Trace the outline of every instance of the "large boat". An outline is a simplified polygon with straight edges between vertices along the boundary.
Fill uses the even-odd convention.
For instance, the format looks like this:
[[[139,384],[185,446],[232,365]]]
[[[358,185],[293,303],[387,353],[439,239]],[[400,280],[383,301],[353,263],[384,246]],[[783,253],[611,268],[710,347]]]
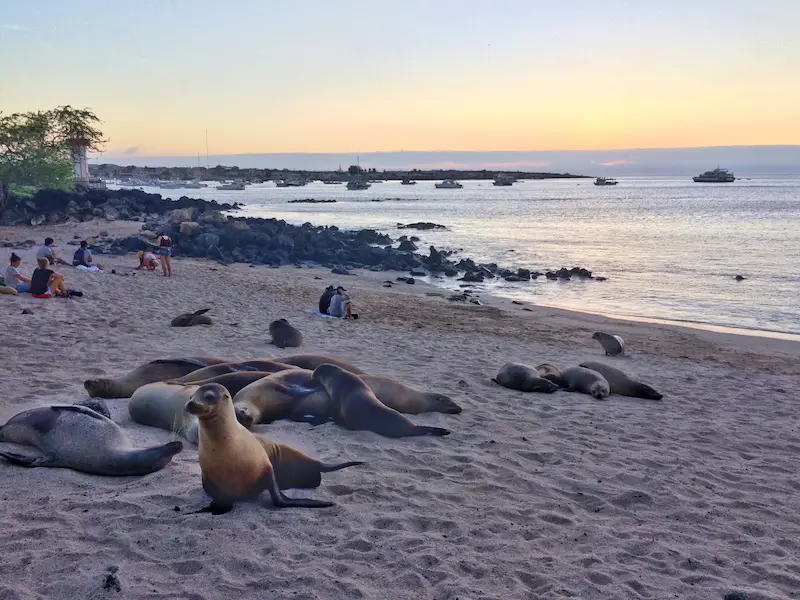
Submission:
[[[245,190],[245,184],[241,182],[231,182],[229,183],[225,183],[221,185],[216,187],[217,190],[233,190],[240,191]]]
[[[287,179],[285,180],[280,180],[276,181],[276,187],[301,187],[306,185],[308,183],[302,179]]]
[[[613,178],[607,178],[599,177],[595,180],[594,185],[599,186],[610,186],[617,185],[617,180]]]
[[[727,183],[734,182],[736,178],[729,170],[717,167],[716,169],[703,173],[700,175],[693,177],[693,182],[712,183]]]
[[[463,188],[463,185],[456,181],[448,179],[446,179],[440,183],[436,183],[435,186],[438,189],[456,189]]]
[[[495,178],[493,182],[493,186],[512,186],[517,180],[512,176],[505,174],[498,174]]]
[[[363,181],[360,177],[356,177],[349,180],[346,186],[348,190],[364,190],[368,189],[371,185],[368,181]]]

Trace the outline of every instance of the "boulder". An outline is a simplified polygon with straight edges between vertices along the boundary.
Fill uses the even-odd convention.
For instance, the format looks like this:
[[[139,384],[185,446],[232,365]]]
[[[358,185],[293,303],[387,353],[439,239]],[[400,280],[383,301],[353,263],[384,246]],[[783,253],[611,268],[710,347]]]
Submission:
[[[183,235],[191,237],[201,232],[203,228],[201,224],[197,222],[189,221],[185,221],[180,223],[179,231],[181,235]]]
[[[402,252],[413,252],[419,249],[412,241],[405,240],[400,243],[398,250]]]

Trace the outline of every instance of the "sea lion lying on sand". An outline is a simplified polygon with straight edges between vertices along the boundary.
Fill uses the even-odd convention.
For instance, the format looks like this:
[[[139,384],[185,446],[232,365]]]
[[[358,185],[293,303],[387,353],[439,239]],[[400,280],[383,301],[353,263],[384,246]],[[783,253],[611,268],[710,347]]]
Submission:
[[[602,374],[596,371],[582,367],[570,367],[560,372],[548,363],[537,368],[538,372],[549,371],[542,376],[567,391],[571,392],[575,391],[591,395],[597,399],[605,399],[610,393],[610,387],[608,382]],[[542,371],[538,370],[542,367]]]
[[[648,385],[632,379],[620,370],[600,362],[591,361],[580,362],[580,366],[600,373],[605,377],[609,384],[611,394],[617,394],[625,396],[654,400],[661,400],[664,396]]]
[[[230,362],[226,362],[205,367],[179,378],[172,380],[181,383],[193,383],[210,379],[220,375],[238,372],[260,372],[273,373],[288,369],[297,368],[293,365],[290,365],[272,360],[249,360],[251,361]]]
[[[193,312],[195,313],[184,313],[174,318],[171,322],[171,327],[188,327],[198,325],[212,325],[212,319],[208,316],[204,314],[211,310],[210,308],[206,308]]]
[[[0,450],[0,455],[13,464],[28,467],[61,467],[98,475],[119,476],[137,476],[149,474],[164,468],[183,447],[181,442],[175,441],[159,446],[143,449],[134,449],[122,429],[110,419],[84,406],[74,405],[54,405],[25,411],[16,415],[0,428],[0,441],[33,446],[42,452],[40,456],[33,457]]]
[[[150,383],[178,378],[210,365],[229,362],[225,359],[213,357],[192,357],[188,358],[174,358],[154,360],[142,365],[126,375],[116,378],[101,378],[89,379],[84,382],[84,387],[91,397],[108,398],[129,398],[140,386]]]
[[[552,393],[558,390],[559,386],[551,381],[540,376],[536,369],[527,365],[516,363],[506,363],[499,371],[497,376],[491,381],[509,389],[526,392],[533,392]]]

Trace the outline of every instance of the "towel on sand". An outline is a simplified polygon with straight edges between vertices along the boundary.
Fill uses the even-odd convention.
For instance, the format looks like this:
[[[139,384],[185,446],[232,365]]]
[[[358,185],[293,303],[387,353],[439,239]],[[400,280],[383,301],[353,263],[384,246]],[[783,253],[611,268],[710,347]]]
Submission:
[[[78,270],[92,272],[101,272],[101,271],[98,267],[93,265],[89,267],[87,267],[83,265],[79,265],[75,267],[77,271]]]
[[[316,315],[325,318],[336,319],[339,317],[337,317],[322,313],[318,310],[314,310],[308,309],[310,310],[306,311]]]

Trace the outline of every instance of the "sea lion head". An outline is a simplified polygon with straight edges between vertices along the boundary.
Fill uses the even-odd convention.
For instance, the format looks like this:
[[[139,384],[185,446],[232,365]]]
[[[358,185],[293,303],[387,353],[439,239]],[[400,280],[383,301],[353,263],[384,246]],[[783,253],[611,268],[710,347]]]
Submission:
[[[226,402],[231,402],[229,391],[222,385],[215,383],[209,383],[201,386],[196,390],[185,406],[187,412],[198,417],[200,420],[211,418],[217,415]]]
[[[252,427],[256,419],[253,408],[249,406],[245,405],[239,405],[235,407],[235,412],[238,422],[246,428],[249,429]]]
[[[432,408],[435,408],[439,412],[447,414],[458,414],[462,412],[462,408],[446,395],[437,393],[427,393],[426,398],[430,403]]]
[[[334,377],[339,374],[346,371],[340,367],[336,365],[328,363],[322,363],[313,370],[312,381],[316,383],[324,383],[325,380],[330,377]]]
[[[104,378],[96,378],[92,379],[84,380],[84,387],[88,393],[92,398],[105,398],[109,397],[110,389],[111,385],[109,380]]]
[[[648,385],[641,382],[638,387],[637,392],[641,398],[653,400],[662,400],[663,395],[656,391],[655,389]]]
[[[605,398],[610,394],[609,385],[604,381],[598,381],[591,385],[590,391],[591,395],[596,399],[600,400]]]

